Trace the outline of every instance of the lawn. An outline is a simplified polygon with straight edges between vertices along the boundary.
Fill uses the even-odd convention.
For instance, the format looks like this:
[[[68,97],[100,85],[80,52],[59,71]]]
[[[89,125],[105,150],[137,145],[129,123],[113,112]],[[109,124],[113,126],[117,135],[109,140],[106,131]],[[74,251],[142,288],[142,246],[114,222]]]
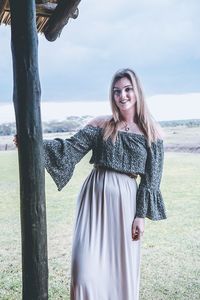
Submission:
[[[200,155],[189,153],[167,153],[166,155],[162,187],[163,196],[165,200],[168,216],[167,220],[155,222],[146,219],[145,235],[143,239],[141,269],[140,300],[173,300],[178,299],[183,300],[188,299],[192,300],[200,299],[199,283],[200,273],[200,240],[198,236],[200,228],[199,220],[200,214]],[[89,155],[87,155],[77,167],[74,176],[66,188],[59,192],[47,173],[46,178],[47,217],[48,225],[49,278],[49,300],[69,300],[70,266],[70,257],[73,223],[76,201],[76,197],[82,182],[87,175],[91,167],[88,163]],[[17,151],[2,152],[0,154],[0,194],[0,245],[0,300],[21,300],[21,260],[19,198]]]

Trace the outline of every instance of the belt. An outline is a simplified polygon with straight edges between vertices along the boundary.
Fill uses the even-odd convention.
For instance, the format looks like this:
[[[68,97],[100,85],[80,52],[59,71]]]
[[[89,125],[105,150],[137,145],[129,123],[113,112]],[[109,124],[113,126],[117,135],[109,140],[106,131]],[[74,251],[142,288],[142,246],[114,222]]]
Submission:
[[[121,171],[113,169],[112,168],[100,165],[95,165],[94,163],[94,168],[96,169],[103,170],[107,170],[116,172],[122,174],[124,174],[130,177],[131,178],[135,179],[137,178],[137,174],[132,173],[128,173]]]

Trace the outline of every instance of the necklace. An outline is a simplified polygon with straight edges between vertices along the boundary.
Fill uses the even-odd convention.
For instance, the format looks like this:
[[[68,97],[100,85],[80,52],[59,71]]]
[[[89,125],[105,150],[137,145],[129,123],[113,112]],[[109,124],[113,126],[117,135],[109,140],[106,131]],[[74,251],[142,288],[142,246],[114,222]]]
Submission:
[[[130,130],[130,126],[132,125],[136,125],[135,124],[133,121],[132,123],[128,125],[129,124],[125,121],[123,121],[125,125],[125,127],[124,125],[125,131],[129,131]]]

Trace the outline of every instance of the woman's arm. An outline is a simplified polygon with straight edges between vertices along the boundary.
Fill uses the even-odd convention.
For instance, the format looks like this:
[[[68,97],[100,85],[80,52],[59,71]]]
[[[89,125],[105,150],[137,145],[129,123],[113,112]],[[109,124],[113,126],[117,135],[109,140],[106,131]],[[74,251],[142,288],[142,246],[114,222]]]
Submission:
[[[46,169],[53,179],[57,186],[59,191],[66,185],[71,178],[73,174],[75,166],[94,146],[96,142],[99,131],[97,128],[90,126],[86,125],[85,127],[79,130],[76,134],[69,138],[62,140],[64,139],[57,138],[53,140],[43,140],[44,152],[44,163]]]
[[[71,137],[66,139],[62,139],[58,138],[51,140],[43,140],[44,160],[44,165],[48,173],[49,173],[56,184],[59,191],[65,186],[72,177],[75,166],[88,152],[88,151],[92,149],[97,137],[98,133],[99,132],[97,128],[90,126],[86,126],[79,130],[76,134]],[[13,140],[14,144],[18,147],[18,142],[17,135],[15,135]]]
[[[164,157],[163,142],[160,138],[156,142],[152,143],[152,146],[147,148],[147,158],[145,170],[145,174],[141,174],[141,181],[137,193],[136,217],[143,218],[147,217],[152,220],[159,220],[166,219],[165,207],[160,189],[160,185],[162,174]]]

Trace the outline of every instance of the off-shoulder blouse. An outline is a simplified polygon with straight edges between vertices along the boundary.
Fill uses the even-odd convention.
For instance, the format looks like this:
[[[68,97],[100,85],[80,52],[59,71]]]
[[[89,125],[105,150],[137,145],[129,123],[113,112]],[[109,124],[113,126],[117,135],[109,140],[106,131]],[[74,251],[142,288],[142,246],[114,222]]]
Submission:
[[[145,136],[140,134],[122,131],[118,132],[117,139],[114,144],[110,138],[106,141],[103,141],[102,128],[88,125],[81,129],[73,136],[67,139],[63,139],[57,138],[53,140],[44,140],[44,158],[45,166],[56,184],[59,191],[66,185],[72,176],[75,166],[89,150],[93,150],[90,162],[92,164],[98,165],[121,172],[138,174],[141,178],[137,192],[136,201],[136,217],[147,217],[152,220],[160,220],[166,218],[165,208],[162,196],[160,190],[160,185],[163,167],[163,158],[164,154],[163,147],[163,142],[160,138],[149,147]]]

